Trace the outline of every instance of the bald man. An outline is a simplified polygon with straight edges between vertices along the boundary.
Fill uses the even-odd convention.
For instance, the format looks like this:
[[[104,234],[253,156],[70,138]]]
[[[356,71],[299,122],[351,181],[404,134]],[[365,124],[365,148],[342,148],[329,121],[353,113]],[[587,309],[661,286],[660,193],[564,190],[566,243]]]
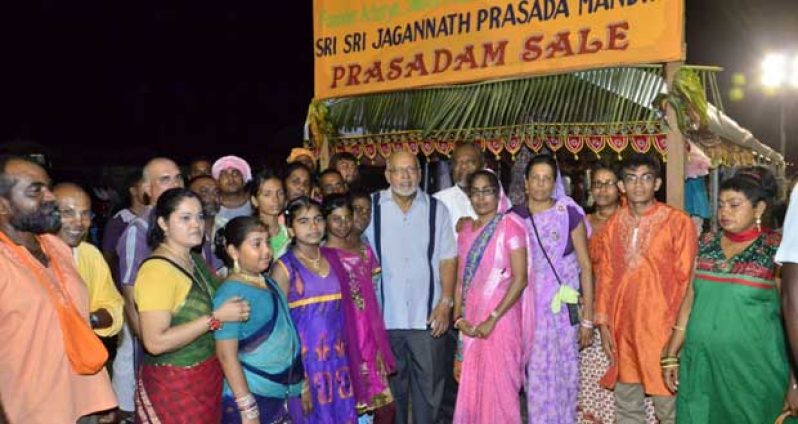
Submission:
[[[143,355],[143,350],[135,337],[139,334],[139,317],[135,306],[133,286],[140,265],[152,252],[147,243],[147,236],[152,209],[163,192],[184,185],[180,170],[174,161],[159,156],[146,163],[142,171],[142,189],[149,206],[143,213],[130,222],[117,243],[116,250],[119,261],[119,277],[125,303],[125,312],[126,324],[123,330],[122,340],[114,364],[114,378],[113,382],[121,410],[125,415],[133,413],[134,405],[135,371]]]
[[[140,216],[132,220],[121,236],[116,248],[119,259],[119,273],[125,299],[128,322],[135,334],[138,334],[138,318],[133,299],[133,287],[138,269],[143,261],[150,255],[150,249],[146,242],[152,208],[162,193],[172,188],[183,187],[183,180],[180,170],[174,161],[161,157],[150,160],[144,167],[142,173],[142,186],[149,208]]]
[[[109,266],[99,249],[85,241],[92,220],[91,200],[88,194],[78,185],[70,183],[61,183],[54,187],[53,192],[61,217],[61,226],[57,234],[71,249],[78,273],[88,289],[89,299],[89,321],[94,333],[101,337],[113,337],[119,333],[124,323],[124,300],[116,288]],[[114,413],[106,414],[112,418]],[[112,341],[116,346],[116,339]]]
[[[452,218],[453,230],[456,234],[456,228],[458,221],[462,218],[467,218],[476,219],[477,215],[472,206],[471,201],[467,193],[467,186],[469,177],[475,172],[483,168],[484,164],[483,156],[479,147],[471,143],[459,144],[452,154],[451,164],[452,170],[452,178],[455,183],[452,187],[439,191],[433,195],[446,206]]]
[[[53,191],[61,217],[61,226],[57,233],[58,237],[71,247],[79,274],[88,288],[89,296],[90,323],[95,333],[102,337],[110,337],[118,334],[122,327],[124,319],[123,314],[124,300],[115,287],[109,267],[98,249],[84,240],[90,226],[92,217],[91,200],[88,194],[80,187],[71,183],[63,183],[56,186]]]
[[[373,195],[372,221],[366,231],[367,237],[380,259],[382,267],[382,286],[377,294],[384,305],[383,316],[397,364],[397,371],[390,381],[391,390],[397,402],[397,423],[409,423],[409,403],[412,402],[413,423],[433,423],[437,421],[443,397],[445,376],[452,371],[450,366],[446,369],[447,360],[446,335],[450,325],[456,275],[457,248],[448,209],[440,202],[419,189],[421,170],[416,156],[406,152],[396,152],[389,158],[385,174],[390,187]]]

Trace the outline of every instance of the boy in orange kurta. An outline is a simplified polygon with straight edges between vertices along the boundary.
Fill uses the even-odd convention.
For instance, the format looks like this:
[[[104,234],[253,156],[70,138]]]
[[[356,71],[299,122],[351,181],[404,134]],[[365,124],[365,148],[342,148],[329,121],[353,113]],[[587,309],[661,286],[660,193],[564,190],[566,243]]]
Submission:
[[[644,155],[634,155],[623,165],[620,188],[627,196],[628,204],[617,212],[607,223],[599,243],[596,273],[601,284],[597,285],[595,318],[602,331],[602,342],[612,365],[601,382],[607,387],[615,390],[617,423],[645,423],[644,400],[646,395],[653,396],[656,414],[662,424],[675,422],[675,398],[664,384],[659,363],[663,347],[669,339],[689,283],[697,249],[697,238],[695,225],[685,213],[658,202],[654,196],[661,185],[660,164],[655,158]]]

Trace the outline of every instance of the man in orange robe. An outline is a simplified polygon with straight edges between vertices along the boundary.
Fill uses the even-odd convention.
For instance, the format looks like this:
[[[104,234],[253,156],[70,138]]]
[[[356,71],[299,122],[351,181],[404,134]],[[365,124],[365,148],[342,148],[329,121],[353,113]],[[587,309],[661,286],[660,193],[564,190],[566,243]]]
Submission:
[[[627,195],[627,204],[611,217],[599,242],[597,269],[598,280],[595,313],[596,324],[600,325],[603,347],[612,364],[600,383],[615,391],[616,419],[620,424],[645,422],[644,402],[645,396],[653,397],[656,415],[662,424],[675,423],[675,396],[665,387],[660,367],[661,352],[672,332],[679,309],[690,281],[697,249],[696,227],[687,214],[656,201],[655,194],[663,183],[660,176],[661,166],[656,158],[636,153],[624,163],[619,188]]]
[[[106,357],[103,347],[90,328],[88,290],[78,274],[70,248],[54,235],[44,234],[54,231],[60,223],[60,217],[47,174],[39,165],[24,159],[2,157],[0,161],[0,342],[0,398],[10,424],[72,424],[91,420],[85,416],[115,407],[116,401],[108,375],[100,363],[80,368],[80,375],[72,365],[91,352],[94,359]],[[66,349],[66,338],[77,333],[65,333],[64,328],[74,329],[79,325],[84,325],[82,335],[69,338],[85,347],[77,354]],[[67,326],[62,325],[60,311],[73,307],[79,317]]]

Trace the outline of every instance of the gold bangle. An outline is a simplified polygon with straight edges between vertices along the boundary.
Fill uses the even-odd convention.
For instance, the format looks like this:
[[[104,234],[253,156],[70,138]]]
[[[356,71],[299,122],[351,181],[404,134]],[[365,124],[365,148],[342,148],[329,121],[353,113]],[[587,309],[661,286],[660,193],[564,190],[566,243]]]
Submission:
[[[661,365],[661,368],[666,369],[679,368],[680,365],[678,363],[676,364],[671,364]]]
[[[673,330],[675,330],[681,332],[685,332],[686,330],[684,326],[673,325]]]

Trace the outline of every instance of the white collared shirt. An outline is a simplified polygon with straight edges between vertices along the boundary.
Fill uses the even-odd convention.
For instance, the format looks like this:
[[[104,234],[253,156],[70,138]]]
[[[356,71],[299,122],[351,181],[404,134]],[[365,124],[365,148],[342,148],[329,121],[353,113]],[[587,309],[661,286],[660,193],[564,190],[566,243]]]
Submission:
[[[381,225],[381,254],[382,280],[381,293],[377,293],[378,298],[384,296],[384,319],[387,330],[425,330],[428,316],[430,265],[427,254],[429,238],[429,217],[430,197],[420,189],[407,212],[403,212],[394,200],[390,188],[380,193]],[[441,296],[440,261],[457,258],[457,247],[447,209],[439,204],[436,211],[435,230],[435,245],[432,258],[432,267],[434,282],[432,305],[437,305]],[[371,245],[376,249],[374,230],[375,221],[373,218],[365,233]]]
[[[433,196],[446,206],[451,219],[453,233],[457,238],[456,226],[459,220],[464,217],[470,217],[476,220],[477,216],[470,201],[468,194],[457,185],[451,187],[437,192]]]

